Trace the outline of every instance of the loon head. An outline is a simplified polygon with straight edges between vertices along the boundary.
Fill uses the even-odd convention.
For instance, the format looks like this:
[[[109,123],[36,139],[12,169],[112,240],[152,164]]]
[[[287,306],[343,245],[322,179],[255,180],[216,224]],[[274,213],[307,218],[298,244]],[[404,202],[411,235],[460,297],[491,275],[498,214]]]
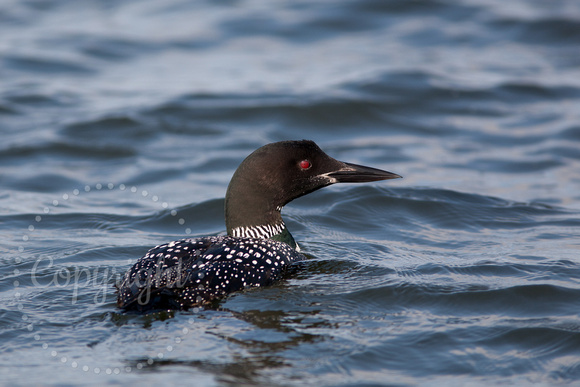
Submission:
[[[389,179],[400,178],[397,174],[374,168],[338,161],[324,153],[313,141],[304,140],[300,141],[285,141],[268,144],[256,150],[243,161],[234,174],[227,189],[225,200],[225,216],[228,235],[242,237],[270,238],[286,242],[296,249],[296,243],[284,225],[280,212],[283,206],[295,199],[329,185],[342,182],[349,183],[369,182]]]

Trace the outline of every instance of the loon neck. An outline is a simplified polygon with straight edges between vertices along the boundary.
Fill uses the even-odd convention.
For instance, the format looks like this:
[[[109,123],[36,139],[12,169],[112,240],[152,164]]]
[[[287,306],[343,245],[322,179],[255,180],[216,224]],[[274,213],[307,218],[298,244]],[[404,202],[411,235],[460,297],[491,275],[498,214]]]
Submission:
[[[269,239],[276,235],[281,234],[286,228],[283,222],[282,223],[261,225],[253,226],[242,226],[233,228],[227,231],[229,235],[235,237],[243,237],[254,238]]]
[[[300,251],[300,249],[293,237],[286,227],[283,221],[280,223],[252,226],[242,226],[228,229],[228,235],[235,237],[257,238],[264,239],[271,239],[286,243],[298,251]]]
[[[291,234],[285,226],[284,228],[280,234],[274,235],[274,236],[269,239],[271,239],[286,243],[296,250],[297,251],[301,251],[301,250],[299,246]]]
[[[285,225],[281,215],[282,207],[289,201],[288,194],[277,185],[266,184],[271,176],[265,175],[261,177],[248,169],[244,161],[234,174],[226,192],[225,203],[225,221],[228,235],[235,237],[242,237],[266,239],[271,239],[284,242],[296,249],[297,244]]]

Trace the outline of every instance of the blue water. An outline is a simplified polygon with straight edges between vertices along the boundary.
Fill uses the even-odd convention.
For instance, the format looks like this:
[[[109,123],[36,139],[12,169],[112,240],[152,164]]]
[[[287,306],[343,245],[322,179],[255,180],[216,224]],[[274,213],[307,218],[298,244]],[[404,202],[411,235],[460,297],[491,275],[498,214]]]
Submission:
[[[132,1],[0,0],[0,311],[0,385],[28,385],[371,386],[555,385],[580,383],[580,4],[575,0],[542,1],[524,0],[372,0],[307,2],[142,0]],[[309,259],[299,270],[275,286],[234,294],[213,307],[145,315],[122,314],[115,306],[115,281],[152,246],[178,238],[224,234],[223,197],[231,175],[244,157],[267,142],[311,138],[334,158],[400,173],[404,179],[358,185],[335,185],[294,201],[282,211],[287,225]]]

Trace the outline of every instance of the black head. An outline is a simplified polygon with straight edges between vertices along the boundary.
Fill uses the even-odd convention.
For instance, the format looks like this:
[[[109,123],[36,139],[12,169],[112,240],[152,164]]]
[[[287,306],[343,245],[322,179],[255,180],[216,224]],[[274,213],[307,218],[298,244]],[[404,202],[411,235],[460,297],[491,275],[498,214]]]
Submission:
[[[228,234],[232,235],[232,230],[236,228],[248,228],[257,226],[282,224],[280,213],[281,208],[292,200],[334,183],[347,182],[369,182],[402,177],[396,174],[378,169],[338,161],[327,155],[312,141],[303,140],[301,141],[286,141],[268,144],[253,152],[243,161],[234,174],[226,192],[225,209]]]

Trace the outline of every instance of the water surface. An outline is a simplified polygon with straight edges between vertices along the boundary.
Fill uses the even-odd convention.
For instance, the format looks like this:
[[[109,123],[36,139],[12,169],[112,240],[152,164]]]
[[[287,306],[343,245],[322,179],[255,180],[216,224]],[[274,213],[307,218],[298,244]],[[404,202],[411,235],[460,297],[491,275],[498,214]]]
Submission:
[[[580,368],[580,7],[576,1],[411,1],[345,0],[329,2],[199,1],[4,1],[0,2],[0,227],[3,237],[0,241],[0,361],[4,385],[97,385],[160,384],[297,386],[430,385],[547,385],[579,383]],[[209,308],[144,315],[123,314],[115,307],[114,281],[153,245],[180,238],[224,234],[223,197],[232,172],[246,155],[270,141],[311,138],[334,158],[397,172],[405,179],[361,185],[335,185],[294,201],[283,210],[286,223],[310,259],[298,271],[273,287],[238,293]]]

